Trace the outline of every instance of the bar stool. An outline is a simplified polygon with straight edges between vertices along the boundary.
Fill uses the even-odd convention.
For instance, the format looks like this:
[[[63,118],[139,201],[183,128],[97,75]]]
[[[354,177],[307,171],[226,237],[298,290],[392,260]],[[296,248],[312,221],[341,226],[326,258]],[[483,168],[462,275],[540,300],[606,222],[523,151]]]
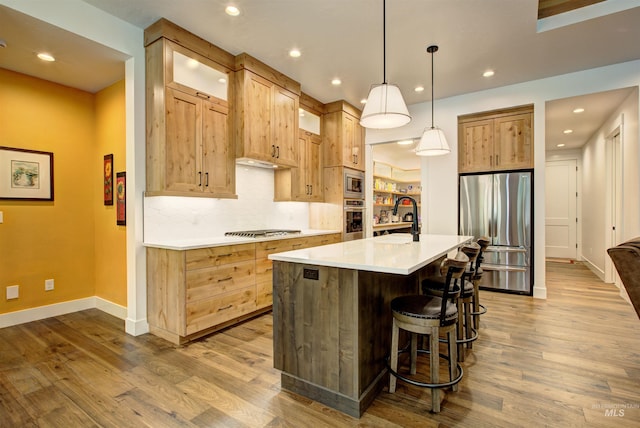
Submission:
[[[462,276],[460,283],[461,287],[452,299],[457,306],[458,310],[457,333],[456,337],[458,361],[465,361],[465,356],[464,347],[471,349],[473,341],[477,340],[478,336],[477,331],[472,324],[472,309],[474,293],[474,285],[471,280],[475,274],[475,263],[481,247],[476,243],[469,243],[462,246],[459,250],[469,257],[469,261]],[[441,296],[444,285],[444,278],[441,276],[425,278],[422,282],[422,288],[423,294]]]
[[[452,391],[457,391],[457,386],[463,375],[462,367],[457,363],[457,349],[455,335],[456,326],[458,318],[458,307],[448,299],[454,293],[452,289],[461,287],[456,283],[461,279],[469,258],[461,251],[453,258],[446,258],[441,262],[440,271],[446,278],[442,297],[430,295],[413,295],[397,297],[391,301],[391,308],[393,317],[390,359],[390,377],[389,392],[394,394],[398,378],[416,386],[430,388],[432,392],[432,412],[440,412],[440,388],[452,387]],[[398,350],[399,333],[400,329],[411,332],[410,349],[410,375],[416,375],[417,353],[430,354],[430,376],[429,383],[419,381],[398,373],[398,355],[407,349]],[[439,363],[440,357],[448,361],[449,377],[449,382],[440,382],[439,371]],[[441,334],[447,334],[448,344],[448,355],[441,355],[439,351],[439,338]],[[418,335],[425,335],[429,337],[429,349],[418,349]]]
[[[481,266],[483,259],[483,254],[490,242],[489,238],[485,237],[481,237],[476,241],[480,247],[480,251],[476,259],[475,273],[471,279],[474,288],[473,305],[473,323],[474,327],[478,332],[479,326],[480,316],[486,313],[487,309],[484,305],[480,304],[480,292],[479,285],[481,281],[483,273]]]

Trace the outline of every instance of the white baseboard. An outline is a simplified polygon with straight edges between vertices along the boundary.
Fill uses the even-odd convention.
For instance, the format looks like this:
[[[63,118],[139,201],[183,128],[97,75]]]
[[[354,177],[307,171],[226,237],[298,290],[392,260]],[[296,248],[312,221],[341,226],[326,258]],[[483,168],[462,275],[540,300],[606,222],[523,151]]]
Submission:
[[[33,308],[2,314],[0,314],[0,328],[2,328],[52,317],[94,308],[101,310],[125,321],[127,314],[127,308],[95,296],[86,298]]]
[[[0,328],[2,328],[24,323],[43,319],[88,309],[95,308],[96,306],[94,297],[87,298],[70,301],[12,312],[0,315]]]
[[[96,296],[95,298],[96,302],[96,308],[111,315],[120,319],[125,320],[127,316],[127,308]]]
[[[598,278],[604,282],[605,282],[605,275],[604,270],[603,270],[598,267],[587,258],[583,256],[583,260],[582,260],[586,265]]]
[[[140,320],[134,320],[126,318],[125,321],[125,330],[127,334],[134,336],[138,336],[144,334],[149,333],[149,325],[146,319]]]

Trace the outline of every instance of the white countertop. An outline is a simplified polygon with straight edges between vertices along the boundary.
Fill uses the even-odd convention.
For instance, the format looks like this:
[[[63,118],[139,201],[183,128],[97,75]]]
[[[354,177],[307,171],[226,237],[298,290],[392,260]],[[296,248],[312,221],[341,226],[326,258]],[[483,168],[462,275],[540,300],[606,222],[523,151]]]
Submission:
[[[279,261],[377,272],[407,275],[423,267],[465,243],[472,240],[473,236],[443,235],[421,234],[419,242],[412,242],[412,234],[391,234],[376,237],[333,244],[273,254],[269,255],[269,259]]]
[[[148,247],[175,250],[186,250],[213,247],[219,246],[232,245],[261,242],[266,241],[299,238],[309,236],[313,236],[337,233],[341,233],[341,231],[335,230],[310,230],[302,230],[300,234],[293,234],[268,237],[254,238],[226,236],[206,237],[194,239],[176,240],[157,242],[144,242],[143,246]]]

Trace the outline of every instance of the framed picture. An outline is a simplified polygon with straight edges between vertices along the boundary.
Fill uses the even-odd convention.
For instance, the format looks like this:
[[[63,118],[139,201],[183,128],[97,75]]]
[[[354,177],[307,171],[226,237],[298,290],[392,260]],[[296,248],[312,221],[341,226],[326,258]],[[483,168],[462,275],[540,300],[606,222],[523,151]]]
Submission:
[[[0,146],[0,199],[25,200],[37,200],[54,201],[53,153],[40,151],[5,147]]]
[[[116,208],[117,216],[117,225],[126,225],[126,172],[118,172],[116,175],[116,179],[115,184],[116,192],[117,210]]]
[[[104,176],[103,185],[104,205],[113,205],[114,200],[113,195],[113,154],[104,155],[103,172]]]

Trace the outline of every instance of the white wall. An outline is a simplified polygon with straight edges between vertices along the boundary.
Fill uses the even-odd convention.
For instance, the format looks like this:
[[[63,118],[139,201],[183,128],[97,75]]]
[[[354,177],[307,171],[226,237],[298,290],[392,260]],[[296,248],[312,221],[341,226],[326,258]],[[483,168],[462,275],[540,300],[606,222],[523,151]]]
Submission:
[[[545,160],[545,101],[640,85],[640,60],[624,63],[473,93],[436,101],[435,124],[444,130],[452,150],[451,155],[424,159],[422,165],[426,173],[423,189],[422,219],[428,233],[457,233],[457,119],[459,115],[527,104],[534,104],[534,139],[535,161],[534,184],[534,242],[535,248],[534,297],[546,298],[544,255],[545,243],[544,229],[545,213],[545,200],[544,196],[545,180],[544,170]],[[428,102],[409,106],[413,120],[403,127],[390,130],[367,130],[366,137],[367,144],[389,141],[419,135],[430,122],[430,110],[432,105]],[[639,161],[637,153],[628,163],[638,166]],[[637,127],[633,132],[638,135]]]
[[[306,230],[309,226],[309,203],[299,202],[274,202],[274,171],[270,169],[236,165],[236,188],[238,199],[219,199],[188,197],[145,197],[145,211],[144,238],[146,243],[157,243],[170,241],[205,240],[210,237],[223,236],[225,232],[231,231],[276,228]]]
[[[606,250],[610,244],[607,240],[610,220],[607,215],[608,185],[608,156],[606,148],[607,139],[616,128],[620,127],[623,168],[622,173],[623,180],[622,189],[622,225],[622,241],[640,236],[640,145],[638,128],[639,118],[639,92],[637,87],[592,136],[584,147],[582,152],[583,166],[582,176],[583,184],[583,215],[582,230],[583,240],[582,251],[583,257],[600,277],[604,278],[606,264],[608,257]]]

